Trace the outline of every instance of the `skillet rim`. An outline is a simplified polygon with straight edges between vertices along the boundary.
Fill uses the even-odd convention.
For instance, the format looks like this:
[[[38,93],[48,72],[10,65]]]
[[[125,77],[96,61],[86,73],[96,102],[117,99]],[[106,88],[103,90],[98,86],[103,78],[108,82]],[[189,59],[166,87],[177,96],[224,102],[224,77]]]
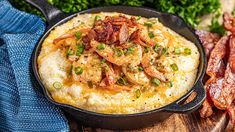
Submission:
[[[104,6],[93,8],[79,12],[71,14],[70,14],[64,18],[57,22],[52,26],[47,29],[46,30],[43,35],[35,46],[35,47],[32,54],[32,64],[34,76],[42,89],[43,89],[43,93],[47,100],[56,105],[63,108],[68,108],[74,110],[91,115],[96,116],[102,117],[107,118],[105,117],[116,118],[130,117],[139,116],[143,116],[151,114],[157,112],[169,112],[165,109],[169,106],[173,104],[177,104],[177,103],[182,101],[188,97],[195,89],[197,85],[202,84],[202,80],[204,76],[206,68],[206,65],[207,61],[205,57],[205,53],[204,49],[200,40],[196,34],[194,29],[187,24],[185,22],[181,17],[175,14],[157,11],[153,9],[154,8],[139,6],[141,7],[136,7],[124,5],[116,5],[114,6]],[[200,58],[200,63],[203,63],[202,64],[202,69],[200,73],[199,72],[200,67],[198,67],[198,71],[196,80],[195,80],[194,84],[189,91],[188,91],[182,96],[178,99],[168,104],[163,106],[156,109],[151,110],[143,112],[128,114],[112,114],[100,113],[91,111],[73,106],[68,104],[64,104],[54,101],[50,96],[50,94],[43,84],[40,78],[40,76],[38,72],[37,60],[39,53],[40,53],[43,42],[45,39],[54,28],[70,20],[80,14],[88,13],[88,14],[92,12],[93,11],[101,10],[105,8],[113,8],[111,7],[120,8],[128,8],[128,10],[138,9],[141,10],[145,10],[149,12],[153,12],[155,14],[171,15],[182,21],[183,26],[187,28],[194,36],[198,42],[198,44],[193,43],[197,46],[198,50],[200,46],[201,50],[199,52],[201,57]],[[201,104],[204,100],[206,96],[199,103]],[[168,111],[172,113],[176,113],[178,112],[174,112]],[[110,11],[102,11],[104,12],[108,12]],[[112,12],[116,12],[118,11],[114,11]],[[174,31],[176,30],[171,29]],[[127,14],[129,13],[124,13]]]

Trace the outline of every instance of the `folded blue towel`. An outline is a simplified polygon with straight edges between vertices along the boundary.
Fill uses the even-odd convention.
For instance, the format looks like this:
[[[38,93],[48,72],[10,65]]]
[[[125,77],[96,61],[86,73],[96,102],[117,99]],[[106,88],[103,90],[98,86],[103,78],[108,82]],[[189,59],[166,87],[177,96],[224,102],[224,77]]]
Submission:
[[[0,0],[0,131],[69,131],[68,123],[66,119],[60,109],[56,108],[53,104],[49,103],[43,96],[39,90],[39,87],[36,83],[31,72],[30,60],[33,49],[37,43],[40,37],[43,33],[45,29],[44,22],[38,17],[24,13],[15,9],[10,5],[8,1],[4,0]]]

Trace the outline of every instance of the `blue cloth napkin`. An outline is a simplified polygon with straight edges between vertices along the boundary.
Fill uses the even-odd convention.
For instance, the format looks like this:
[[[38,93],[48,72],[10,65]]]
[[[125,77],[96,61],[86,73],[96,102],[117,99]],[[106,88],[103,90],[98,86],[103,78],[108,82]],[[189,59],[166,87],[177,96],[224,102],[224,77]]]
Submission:
[[[56,107],[45,99],[41,93],[38,89],[40,89],[36,83],[31,72],[30,60],[33,49],[37,43],[40,37],[43,33],[45,29],[44,22],[38,17],[24,13],[15,9],[10,5],[8,1],[4,0],[0,0],[0,131],[69,131],[68,123],[61,110]]]

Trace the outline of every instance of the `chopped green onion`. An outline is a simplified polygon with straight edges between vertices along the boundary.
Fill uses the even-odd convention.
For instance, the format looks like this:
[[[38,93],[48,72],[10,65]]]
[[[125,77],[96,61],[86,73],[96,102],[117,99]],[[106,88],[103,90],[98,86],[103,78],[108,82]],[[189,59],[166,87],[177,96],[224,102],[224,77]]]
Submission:
[[[106,59],[103,58],[101,61],[101,65],[102,64],[106,63]]]
[[[154,36],[153,32],[149,32],[148,35],[150,38],[154,38],[155,34]]]
[[[53,83],[53,87],[56,89],[61,89],[62,88],[62,84],[59,82],[57,81]]]
[[[123,50],[118,48],[115,50],[115,56],[120,57],[123,55]]]
[[[179,48],[175,48],[174,51],[175,54],[179,55],[181,52]]]
[[[144,53],[148,53],[149,52],[149,48],[147,47],[144,48]]]
[[[173,63],[175,64],[171,64],[170,66],[173,71],[178,71],[178,67],[177,64]]]
[[[79,56],[83,53],[84,49],[85,48],[83,44],[79,44],[78,46],[77,44],[77,50],[76,55]]]
[[[95,21],[100,20],[102,18],[100,16],[96,15],[95,17]]]
[[[134,50],[133,47],[129,47],[131,48],[128,48],[125,54],[128,55],[132,54],[133,50]]]
[[[80,75],[83,73],[83,68],[79,66],[77,66],[76,68],[75,66],[74,72],[75,70],[75,74]]]
[[[143,17],[141,16],[139,16],[138,15],[137,20],[139,20]]]
[[[144,70],[143,67],[139,66],[138,69],[139,71],[143,71]]]
[[[157,54],[158,50],[159,45],[157,44],[155,44],[153,48],[153,49]]]
[[[77,31],[75,35],[77,39],[80,39],[81,37],[81,32],[78,31],[78,33]]]
[[[153,24],[150,22],[144,22],[144,26],[148,27],[152,27]]]
[[[135,92],[136,98],[139,98],[141,95],[141,93],[140,89],[137,89]]]
[[[152,82],[155,86],[159,86],[161,82],[159,79],[155,78],[154,79],[153,77]]]
[[[121,77],[117,80],[117,84],[122,85],[127,85],[127,80],[125,78]]]
[[[162,51],[162,55],[166,55],[168,51],[168,48],[163,48]]]
[[[173,82],[171,81],[170,81],[167,83],[168,87],[172,87],[173,86]]]
[[[68,49],[70,50],[67,51],[67,56],[69,56],[73,55],[73,50]]]
[[[105,44],[104,43],[100,43],[96,48],[99,50],[104,50],[105,48]]]
[[[191,53],[191,49],[187,48],[184,49],[184,54],[186,55],[190,55]]]

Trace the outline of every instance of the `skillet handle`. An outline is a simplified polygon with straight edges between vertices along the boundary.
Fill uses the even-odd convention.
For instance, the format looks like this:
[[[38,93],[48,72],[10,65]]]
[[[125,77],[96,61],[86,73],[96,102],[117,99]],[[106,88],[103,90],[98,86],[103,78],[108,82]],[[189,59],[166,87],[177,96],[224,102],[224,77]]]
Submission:
[[[53,6],[48,3],[47,0],[26,0],[28,3],[34,6],[40,10],[42,12],[46,19],[48,26],[47,24],[47,29],[49,28],[67,16],[69,15],[65,13]]]
[[[194,93],[195,91],[197,95],[196,96],[191,102],[184,104],[180,104],[178,103],[182,101],[181,100],[173,104],[171,104],[167,106],[165,106],[167,107],[163,109],[168,112],[181,113],[190,113],[198,109],[199,108],[206,97],[206,93],[202,83],[201,81],[198,81],[196,85],[195,86]]]

